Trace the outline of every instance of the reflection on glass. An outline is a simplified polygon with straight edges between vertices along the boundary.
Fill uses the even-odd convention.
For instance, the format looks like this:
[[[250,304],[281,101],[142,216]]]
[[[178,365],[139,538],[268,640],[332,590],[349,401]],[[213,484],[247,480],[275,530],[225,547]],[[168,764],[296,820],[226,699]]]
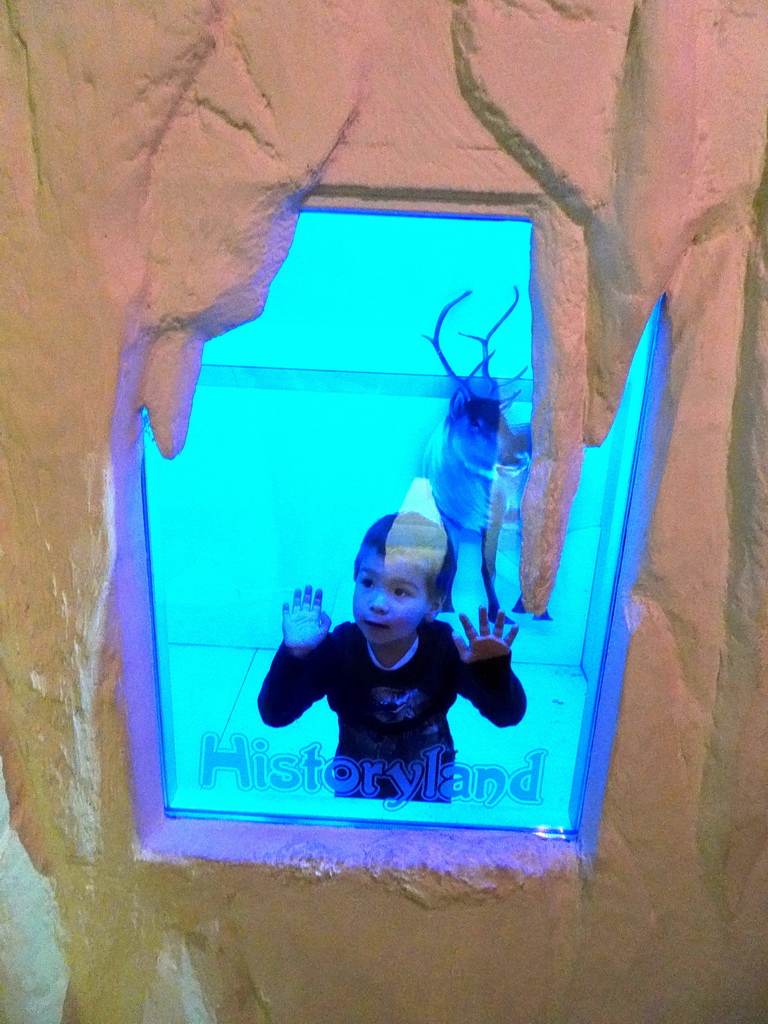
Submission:
[[[649,347],[641,346],[616,423],[603,447],[588,451],[547,618],[535,619],[519,605],[520,500],[530,461],[530,224],[517,220],[306,211],[261,319],[208,344],[185,450],[171,463],[160,458],[147,427],[145,451],[146,503],[154,598],[157,674],[168,814],[189,816],[524,829],[559,835],[575,832],[623,530]],[[390,635],[382,627],[386,594],[408,590],[409,612]],[[473,629],[486,644],[512,642],[512,675],[506,651],[471,660]],[[441,538],[422,545],[412,540],[416,522]],[[494,594],[510,620],[495,637]],[[496,404],[489,418],[469,406],[477,398]],[[360,541],[389,512],[379,536]],[[491,605],[490,622],[481,622],[477,608]],[[470,636],[458,616],[465,611],[471,619]],[[443,572],[450,550],[458,566]]]

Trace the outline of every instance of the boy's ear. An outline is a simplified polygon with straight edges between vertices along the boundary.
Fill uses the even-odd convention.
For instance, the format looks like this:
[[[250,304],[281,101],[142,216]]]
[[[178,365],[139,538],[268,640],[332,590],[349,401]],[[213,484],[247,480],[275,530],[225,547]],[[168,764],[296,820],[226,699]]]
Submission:
[[[444,602],[444,598],[440,597],[431,602],[431,605],[424,618],[425,621],[429,622],[433,622],[440,611]]]

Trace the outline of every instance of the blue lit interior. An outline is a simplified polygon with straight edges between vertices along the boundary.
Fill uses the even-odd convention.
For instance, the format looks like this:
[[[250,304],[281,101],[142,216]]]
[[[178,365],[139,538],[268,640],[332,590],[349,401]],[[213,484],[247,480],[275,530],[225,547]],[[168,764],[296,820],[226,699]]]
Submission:
[[[588,450],[549,613],[551,622],[520,613],[513,660],[528,697],[528,711],[519,726],[499,730],[460,697],[448,715],[460,763],[500,766],[509,784],[501,798],[478,782],[472,798],[445,803],[407,802],[393,810],[378,800],[341,800],[326,788],[311,793],[286,770],[307,747],[320,743],[321,758],[332,759],[337,739],[337,720],[323,700],[291,725],[277,730],[263,725],[255,703],[260,686],[281,638],[281,608],[298,586],[322,586],[334,625],[351,618],[352,566],[362,535],[374,520],[401,507],[407,494],[420,494],[424,450],[454,390],[425,335],[432,331],[442,306],[469,288],[473,290],[442,328],[443,349],[456,372],[467,375],[478,362],[479,346],[461,335],[485,333],[510,304],[516,286],[521,301],[495,337],[491,370],[497,378],[511,378],[527,366],[509,422],[529,422],[531,413],[530,224],[523,220],[308,210],[301,214],[291,253],[273,283],[262,317],[207,344],[186,447],[172,462],[161,458],[146,427],[145,488],[151,555],[158,687],[167,813],[186,816],[529,829],[567,835],[576,831],[595,706],[601,682],[600,674],[619,559],[653,328],[644,335],[615,425],[602,448]],[[453,604],[473,615],[483,600],[478,536],[463,537]],[[513,524],[502,530],[496,580],[501,603],[509,611],[519,596],[519,531]]]

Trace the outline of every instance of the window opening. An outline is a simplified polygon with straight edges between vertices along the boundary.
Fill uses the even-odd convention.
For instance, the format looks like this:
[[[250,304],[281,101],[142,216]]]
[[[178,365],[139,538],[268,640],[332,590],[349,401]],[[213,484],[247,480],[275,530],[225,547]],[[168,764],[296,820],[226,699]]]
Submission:
[[[304,210],[293,243],[260,319],[207,343],[185,450],[171,462],[160,457],[145,421],[144,502],[150,560],[165,813],[171,817],[375,825],[509,829],[570,838],[578,831],[596,707],[601,687],[618,687],[620,679],[604,679],[604,653],[622,546],[654,320],[643,336],[614,426],[602,447],[588,450],[548,616],[539,620],[517,608],[520,530],[515,513],[526,474],[524,435],[531,416],[530,222],[506,217],[435,216],[343,210]],[[473,394],[492,387],[491,377],[511,401],[502,414],[518,439],[519,467],[506,460],[508,509],[499,535],[495,587],[502,606],[519,625],[511,659],[527,695],[527,711],[518,725],[500,728],[461,695],[447,713],[456,757],[447,759],[444,735],[415,763],[402,758],[394,776],[371,764],[334,761],[340,723],[325,699],[313,704],[291,724],[278,728],[264,724],[257,708],[259,691],[281,640],[281,607],[307,584],[324,589],[323,606],[336,626],[352,619],[355,559],[366,528],[385,514],[411,510],[436,518],[423,458],[466,380]],[[477,605],[487,603],[480,535],[467,528],[456,531],[458,566],[451,596],[455,610],[437,616],[464,635],[456,612],[465,610],[477,626]],[[453,302],[439,330],[444,366],[431,342],[440,312]],[[401,692],[395,688],[383,713],[397,715]]]

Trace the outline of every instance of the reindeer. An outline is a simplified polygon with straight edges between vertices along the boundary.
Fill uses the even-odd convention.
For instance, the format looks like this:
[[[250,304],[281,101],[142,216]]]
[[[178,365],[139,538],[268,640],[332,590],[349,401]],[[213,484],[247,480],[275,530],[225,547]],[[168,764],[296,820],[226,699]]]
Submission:
[[[516,287],[514,302],[485,336],[462,335],[482,343],[482,359],[469,375],[463,379],[452,369],[440,346],[440,331],[449,312],[472,293],[468,290],[447,304],[438,317],[433,335],[426,335],[446,371],[456,384],[446,417],[436,429],[427,447],[424,459],[424,474],[430,481],[435,501],[457,554],[460,532],[463,528],[480,534],[482,554],[482,573],[490,620],[494,620],[500,608],[494,587],[496,556],[500,531],[505,521],[519,521],[520,504],[531,461],[530,424],[509,425],[504,414],[520,394],[520,390],[502,398],[498,382],[490,376],[489,363],[495,352],[489,352],[491,338],[513,312],[519,300],[519,292]],[[527,371],[525,367],[507,383],[514,384]],[[446,600],[446,610],[453,611],[450,593]],[[523,610],[519,600],[515,610]]]

